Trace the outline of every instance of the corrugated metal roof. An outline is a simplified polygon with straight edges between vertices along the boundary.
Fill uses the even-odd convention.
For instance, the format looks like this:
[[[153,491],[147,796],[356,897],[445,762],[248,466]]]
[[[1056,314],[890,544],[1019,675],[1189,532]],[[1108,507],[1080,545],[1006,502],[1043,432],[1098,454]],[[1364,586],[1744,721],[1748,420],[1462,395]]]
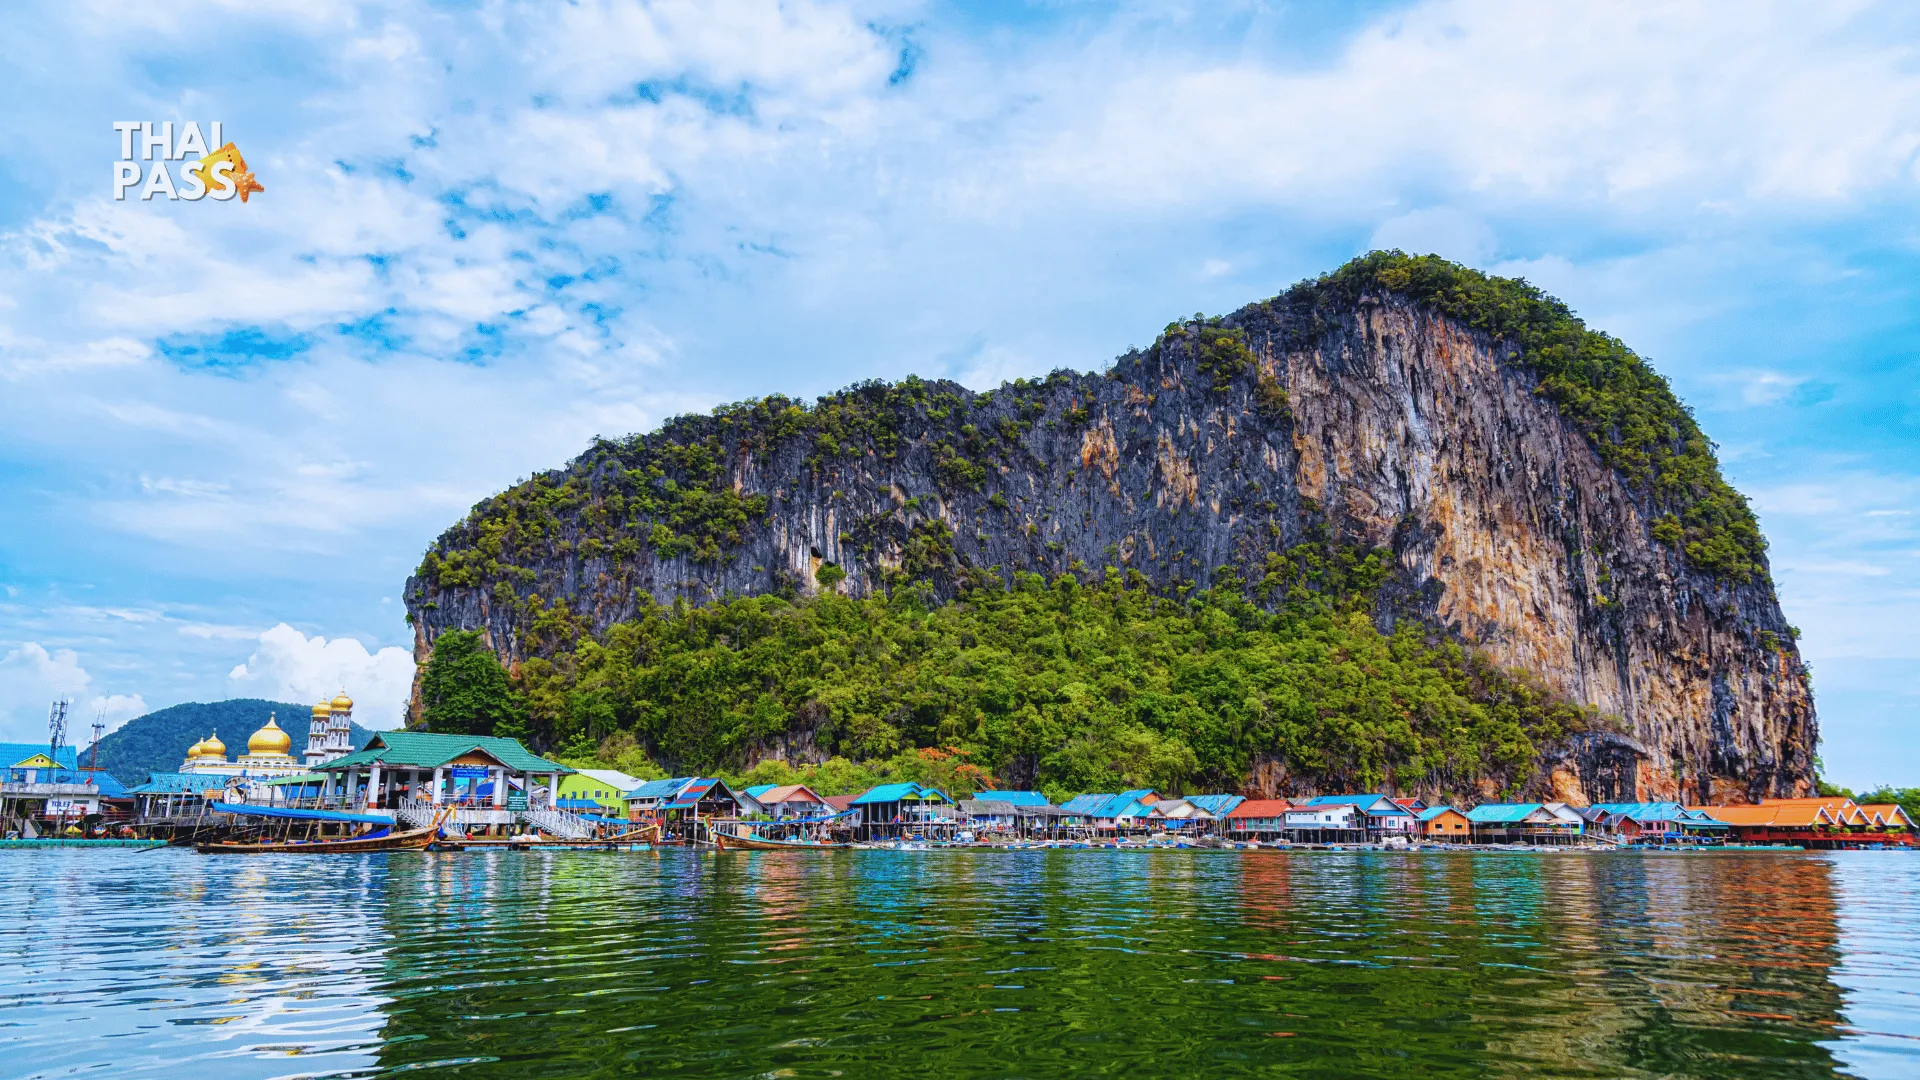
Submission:
[[[422,768],[436,768],[475,750],[487,753],[511,771],[526,773],[573,773],[572,769],[532,754],[516,739],[502,737],[461,735],[396,730],[377,732],[365,748],[320,766],[316,770],[330,772],[366,766],[376,762],[386,765]]]
[[[680,777],[650,781],[625,794],[628,800],[652,799],[669,799],[679,794],[681,790],[696,780],[696,777]]]
[[[227,776],[212,774],[195,774],[151,772],[147,782],[130,789],[130,794],[166,794],[197,793],[224,788]]]
[[[1076,796],[1064,803],[1061,808],[1065,811],[1073,813],[1091,815],[1098,809],[1116,796],[1110,793],[1089,793]]]
[[[1187,801],[1216,817],[1229,816],[1234,809],[1247,800],[1242,796],[1235,794],[1202,794],[1187,797]]]
[[[1406,812],[1403,808],[1395,805],[1384,795],[1363,793],[1319,796],[1308,799],[1304,805],[1334,805],[1339,804],[1352,805],[1372,813]]]
[[[853,799],[853,805],[878,804],[905,801],[927,801],[948,802],[952,801],[946,794],[938,789],[921,785],[915,781],[879,785]]]
[[[1049,805],[1049,801],[1043,794],[1033,791],[982,791],[975,794],[977,799],[1008,802],[1018,806],[1040,806]]]
[[[1475,824],[1508,824],[1519,823],[1535,812],[1545,811],[1542,803],[1521,803],[1519,804],[1484,804],[1466,812],[1468,819]]]
[[[1282,816],[1292,805],[1288,800],[1242,800],[1225,816],[1233,819],[1256,818],[1274,818]]]
[[[1461,813],[1450,806],[1441,805],[1426,808],[1417,813],[1418,819],[1423,822],[1428,822],[1446,813]]]
[[[44,756],[49,754],[49,744],[45,742],[39,743],[9,743],[0,743],[0,767],[12,767],[15,763],[31,759],[37,755]],[[62,746],[57,757],[52,758],[56,766],[71,768],[77,768],[76,748],[71,746]]]

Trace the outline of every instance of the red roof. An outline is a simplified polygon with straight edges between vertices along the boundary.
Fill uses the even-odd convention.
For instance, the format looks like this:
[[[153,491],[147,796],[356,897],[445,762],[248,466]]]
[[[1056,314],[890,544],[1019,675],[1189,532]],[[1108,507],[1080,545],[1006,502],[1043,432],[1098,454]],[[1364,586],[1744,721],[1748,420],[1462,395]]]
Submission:
[[[1292,807],[1287,800],[1247,800],[1236,807],[1227,815],[1229,819],[1240,818],[1264,818],[1279,817]]]
[[[835,811],[840,813],[848,810],[853,800],[857,798],[858,794],[849,794],[845,795],[835,795],[823,796],[823,801]]]

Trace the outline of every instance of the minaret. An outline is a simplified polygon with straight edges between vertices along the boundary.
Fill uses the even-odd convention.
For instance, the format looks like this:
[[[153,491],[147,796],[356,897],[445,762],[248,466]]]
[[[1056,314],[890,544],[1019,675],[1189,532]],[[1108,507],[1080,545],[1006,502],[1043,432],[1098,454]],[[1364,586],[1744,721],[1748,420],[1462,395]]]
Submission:
[[[313,769],[332,760],[339,755],[330,755],[327,750],[330,725],[330,705],[323,700],[312,708],[308,742],[304,755],[304,763],[308,769]]]
[[[329,718],[326,748],[329,762],[353,752],[351,731],[352,699],[348,697],[343,689],[329,704]]]

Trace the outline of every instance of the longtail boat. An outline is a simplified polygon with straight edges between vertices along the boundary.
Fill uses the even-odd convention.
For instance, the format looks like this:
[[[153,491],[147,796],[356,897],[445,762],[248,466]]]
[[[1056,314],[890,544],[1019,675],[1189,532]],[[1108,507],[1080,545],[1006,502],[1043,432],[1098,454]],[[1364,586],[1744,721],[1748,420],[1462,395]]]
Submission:
[[[421,850],[433,842],[441,825],[437,821],[432,825],[418,829],[372,836],[304,841],[270,841],[256,842],[212,841],[195,843],[196,851],[205,854],[247,854],[280,853],[305,854],[352,853],[395,850]]]
[[[606,837],[539,839],[524,837],[482,837],[470,838],[454,837],[434,842],[437,847],[453,849],[496,847],[520,850],[585,849],[651,842],[649,838],[658,833],[658,826],[649,826]]]
[[[796,840],[773,840],[749,834],[731,833],[717,831],[713,834],[718,846],[723,849],[756,850],[789,850],[842,849],[851,848],[853,844]]]

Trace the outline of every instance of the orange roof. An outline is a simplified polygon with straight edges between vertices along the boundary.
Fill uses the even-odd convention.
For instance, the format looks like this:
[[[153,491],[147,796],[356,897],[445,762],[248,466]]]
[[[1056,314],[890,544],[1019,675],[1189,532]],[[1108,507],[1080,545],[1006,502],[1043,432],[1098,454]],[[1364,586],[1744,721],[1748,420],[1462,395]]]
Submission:
[[[1898,826],[1912,828],[1914,823],[1903,807],[1898,804],[1863,804],[1857,808],[1868,820],[1871,825],[1879,827],[1891,827]]]
[[[1241,803],[1228,814],[1228,818],[1258,818],[1279,817],[1292,807],[1288,800],[1249,800]]]
[[[1731,825],[1746,826],[1770,826],[1788,828],[1810,828],[1825,825],[1838,825],[1843,821],[1834,811],[1823,804],[1823,800],[1768,800],[1759,805],[1713,806],[1697,806],[1688,808],[1706,812],[1715,819]]]
[[[763,804],[793,801],[806,802],[820,802],[821,800],[812,790],[804,785],[795,784],[778,786],[762,793],[757,800]]]

